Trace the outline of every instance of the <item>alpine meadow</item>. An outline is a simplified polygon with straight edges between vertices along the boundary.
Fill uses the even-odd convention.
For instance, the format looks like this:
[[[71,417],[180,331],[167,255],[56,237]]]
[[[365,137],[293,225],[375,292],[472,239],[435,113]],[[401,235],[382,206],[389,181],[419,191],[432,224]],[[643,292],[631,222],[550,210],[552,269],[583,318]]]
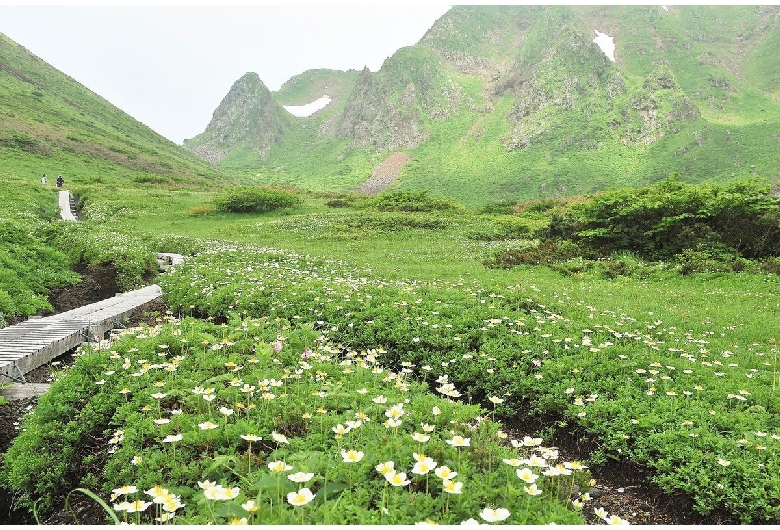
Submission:
[[[416,45],[400,49],[377,71],[304,71],[273,92],[251,71],[237,79],[203,132],[177,146],[0,33],[0,329],[67,310],[66,298],[82,305],[157,283],[161,300],[42,367],[49,390],[22,401],[0,398],[0,522],[4,524],[755,524],[780,524],[780,295],[780,6],[479,6],[459,5],[439,18]],[[57,194],[71,194],[76,222],[61,219]],[[158,253],[180,254],[183,261],[161,271]],[[0,374],[0,391],[20,383]]]

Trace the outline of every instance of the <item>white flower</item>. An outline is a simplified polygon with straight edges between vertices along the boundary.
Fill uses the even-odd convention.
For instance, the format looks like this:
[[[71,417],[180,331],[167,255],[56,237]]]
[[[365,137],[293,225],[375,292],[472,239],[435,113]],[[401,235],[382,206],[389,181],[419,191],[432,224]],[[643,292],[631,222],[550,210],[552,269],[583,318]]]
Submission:
[[[161,486],[158,485],[144,491],[144,493],[155,498],[169,494],[169,490]],[[157,503],[160,504],[162,503]]]
[[[480,517],[489,522],[495,522],[502,521],[506,519],[510,516],[509,510],[504,508],[490,508],[486,507],[479,513]]]
[[[463,482],[455,482],[446,478],[443,482],[443,491],[453,494],[462,494]]]
[[[291,466],[282,461],[273,461],[266,464],[271,471],[280,472],[288,471],[293,469],[293,466]]]
[[[375,468],[376,471],[383,475],[385,475],[393,471],[394,471],[394,461],[386,461],[388,462],[383,462],[376,465]]]
[[[447,466],[440,466],[435,469],[434,472],[438,477],[444,480],[450,480],[459,474],[453,471]]]
[[[310,490],[309,488],[303,488],[297,492],[289,492],[287,495],[287,499],[288,503],[294,506],[301,506],[307,504],[313,500],[315,496]]]
[[[276,442],[281,443],[289,444],[287,437],[283,434],[273,431],[271,434],[273,438]]]
[[[124,495],[136,493],[138,490],[136,486],[130,485],[125,485],[127,486],[122,486],[111,491],[116,495],[120,495],[124,494]]]
[[[533,483],[529,485],[531,486],[524,486],[524,491],[530,495],[533,496],[540,495],[542,492],[542,490],[538,489],[537,484]]]
[[[425,459],[417,461],[411,471],[412,473],[420,475],[424,475],[436,468],[436,462],[429,457],[426,457]]]
[[[385,479],[392,485],[398,487],[408,485],[411,481],[407,479],[407,474],[404,472],[397,472],[393,470],[389,472],[384,475]]]
[[[348,426],[346,427],[340,423],[338,425],[332,428],[333,432],[338,435],[342,435],[347,433],[352,429]]]
[[[451,439],[445,442],[455,447],[463,447],[470,446],[470,438],[465,438],[459,435],[456,435]]]
[[[362,451],[350,450],[342,450],[341,453],[344,462],[351,463],[355,462],[359,462],[364,457],[364,453]]]
[[[143,512],[147,508],[153,504],[152,502],[148,502],[140,500],[134,500],[136,501],[129,502],[125,505],[125,509],[128,513],[139,512]]]
[[[314,473],[308,473],[300,471],[293,474],[288,475],[288,479],[294,482],[307,482],[314,477]]]
[[[529,468],[525,468],[521,469],[517,469],[516,472],[518,478],[529,484],[533,484],[538,478],[538,475],[534,474]]]

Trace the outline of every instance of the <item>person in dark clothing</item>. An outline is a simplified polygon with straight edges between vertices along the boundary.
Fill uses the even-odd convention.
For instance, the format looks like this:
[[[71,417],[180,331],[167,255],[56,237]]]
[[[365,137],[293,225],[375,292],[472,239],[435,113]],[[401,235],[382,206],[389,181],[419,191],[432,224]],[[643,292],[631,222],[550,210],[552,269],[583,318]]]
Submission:
[[[56,180],[56,185],[59,189],[60,188],[63,186],[64,180],[62,176],[60,175],[59,175]]]

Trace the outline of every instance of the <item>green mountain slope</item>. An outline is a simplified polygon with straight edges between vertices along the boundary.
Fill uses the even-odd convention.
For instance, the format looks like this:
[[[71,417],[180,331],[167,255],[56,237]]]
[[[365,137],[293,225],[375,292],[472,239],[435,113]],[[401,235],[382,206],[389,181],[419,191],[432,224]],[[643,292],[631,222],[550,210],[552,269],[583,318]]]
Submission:
[[[0,33],[0,126],[0,170],[22,176],[28,173],[39,178],[41,173],[64,173],[68,182],[89,181],[103,178],[107,175],[145,180],[193,180],[216,177],[220,172],[199,158],[159,135],[66,75],[60,72]]]
[[[371,175],[371,169],[400,149],[411,157],[394,185],[402,189],[425,189],[477,206],[496,201],[579,194],[616,186],[646,184],[679,172],[688,182],[721,181],[753,175],[780,177],[779,141],[780,102],[778,96],[780,53],[780,6],[455,6],[437,21],[417,45],[398,50],[378,72],[361,71],[346,96],[347,83],[340,86],[339,99],[345,106],[326,108],[307,118],[293,118],[271,147],[228,145],[222,165],[242,170],[258,182],[289,183],[319,189],[355,190]],[[614,61],[593,41],[599,32],[614,38]],[[295,105],[312,101],[326,92],[300,90]],[[292,92],[283,90],[271,95],[276,103],[289,104]]]

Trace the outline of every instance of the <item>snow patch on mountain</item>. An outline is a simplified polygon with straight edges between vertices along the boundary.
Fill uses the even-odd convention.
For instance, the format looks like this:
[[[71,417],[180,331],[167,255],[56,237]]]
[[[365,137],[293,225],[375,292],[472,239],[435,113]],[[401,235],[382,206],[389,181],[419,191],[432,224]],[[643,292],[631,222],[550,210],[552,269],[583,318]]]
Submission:
[[[615,62],[615,46],[613,38],[604,33],[599,32],[598,30],[594,30],[596,34],[596,38],[592,41],[597,44],[609,59],[613,62]]]
[[[307,117],[326,107],[332,100],[329,96],[323,95],[322,97],[308,104],[300,106],[284,106],[282,107],[296,117]]]

